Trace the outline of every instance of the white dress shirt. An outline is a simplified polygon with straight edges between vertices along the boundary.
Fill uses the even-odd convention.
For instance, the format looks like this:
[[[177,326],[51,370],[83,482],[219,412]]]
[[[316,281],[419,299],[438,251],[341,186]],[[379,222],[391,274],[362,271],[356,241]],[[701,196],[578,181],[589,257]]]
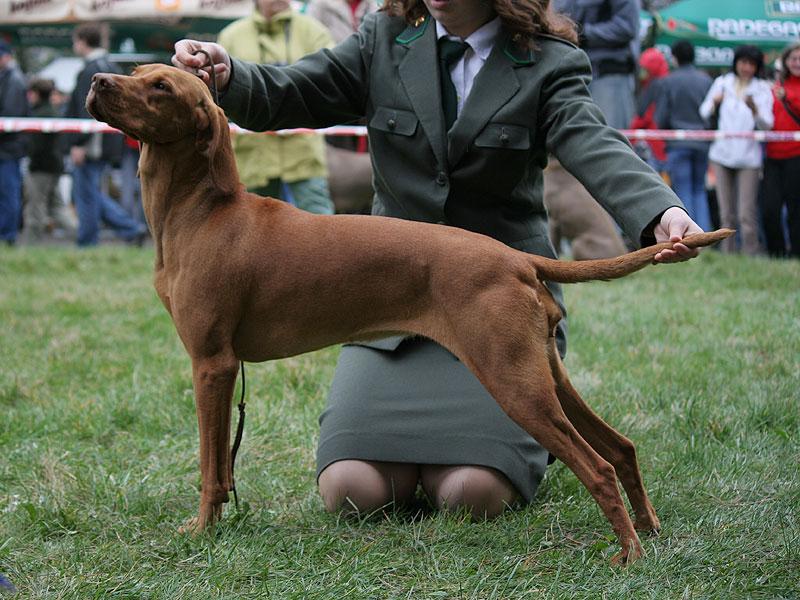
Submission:
[[[450,75],[457,94],[457,114],[460,114],[464,104],[472,89],[474,79],[487,60],[495,43],[501,28],[501,18],[497,17],[482,26],[465,39],[449,34],[443,25],[436,20],[437,40],[443,37],[447,37],[454,40],[466,42],[469,46],[465,53],[451,68]]]

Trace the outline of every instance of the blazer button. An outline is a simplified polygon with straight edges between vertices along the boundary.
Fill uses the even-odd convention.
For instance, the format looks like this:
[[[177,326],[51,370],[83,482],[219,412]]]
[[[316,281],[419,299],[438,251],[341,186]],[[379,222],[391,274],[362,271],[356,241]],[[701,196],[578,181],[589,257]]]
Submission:
[[[390,119],[387,121],[387,125],[390,130],[394,130],[396,127],[396,123],[395,119]]]
[[[507,145],[509,141],[509,136],[506,134],[504,133],[500,135],[499,139],[502,145]]]
[[[443,186],[447,185],[448,181],[448,179],[446,173],[442,171],[441,171],[437,174],[436,179],[436,183],[441,186]]]

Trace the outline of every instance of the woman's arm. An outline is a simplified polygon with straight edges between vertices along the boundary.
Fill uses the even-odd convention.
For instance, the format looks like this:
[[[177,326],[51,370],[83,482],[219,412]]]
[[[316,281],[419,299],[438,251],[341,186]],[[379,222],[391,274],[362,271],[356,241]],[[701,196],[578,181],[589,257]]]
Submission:
[[[567,49],[543,85],[539,109],[539,128],[545,139],[547,150],[556,157],[569,172],[575,176],[620,225],[630,238],[638,242],[644,237],[652,239],[653,227],[663,213],[672,207],[682,207],[682,203],[656,173],[635,155],[627,139],[616,130],[606,125],[601,112],[589,94],[590,67],[585,54],[577,49]]]
[[[214,61],[218,87],[223,93],[220,104],[230,118],[242,127],[259,131],[283,128],[302,127],[318,128],[350,122],[362,116],[365,112],[369,86],[369,68],[374,40],[374,19],[367,18],[359,32],[332,49],[324,49],[309,55],[289,66],[258,65],[231,58],[220,45],[184,40],[177,43],[172,61],[175,66],[198,74],[208,83],[210,79],[207,59],[202,55],[192,55],[193,50],[202,49],[210,52]]]

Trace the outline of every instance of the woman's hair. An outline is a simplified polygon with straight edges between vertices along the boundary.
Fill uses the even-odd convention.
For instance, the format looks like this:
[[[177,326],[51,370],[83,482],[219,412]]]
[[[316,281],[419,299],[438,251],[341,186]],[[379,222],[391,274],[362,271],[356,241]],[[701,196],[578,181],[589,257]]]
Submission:
[[[779,76],[781,81],[784,81],[788,78],[789,72],[786,66],[786,63],[789,55],[796,50],[800,50],[800,41],[790,43],[782,52],[780,59],[780,69]]]
[[[752,45],[742,45],[735,48],[732,67],[735,75],[736,73],[736,65],[739,60],[746,60],[756,64],[756,77],[763,77],[764,65],[764,54],[760,49]]]
[[[504,28],[511,32],[513,40],[522,48],[535,48],[535,37],[541,34],[553,35],[577,44],[578,38],[575,23],[566,16],[555,12],[549,6],[549,0],[485,0],[492,3],[494,10],[500,18]],[[394,16],[402,16],[410,25],[429,14],[423,0],[387,0],[381,9]]]

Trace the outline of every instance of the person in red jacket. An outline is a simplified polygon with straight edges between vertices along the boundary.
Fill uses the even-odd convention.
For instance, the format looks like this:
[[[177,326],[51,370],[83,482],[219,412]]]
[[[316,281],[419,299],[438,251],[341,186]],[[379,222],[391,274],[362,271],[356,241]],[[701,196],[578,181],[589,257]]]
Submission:
[[[780,257],[788,255],[794,258],[800,258],[800,141],[774,141],[767,143],[762,204],[762,213],[767,250],[771,256]],[[781,57],[779,78],[773,88],[773,106],[774,122],[773,129],[777,131],[800,131],[800,42],[793,42],[783,52]],[[783,206],[787,207],[788,219],[789,243],[787,247],[782,220]]]
[[[640,88],[637,100],[636,114],[630,124],[630,129],[658,129],[654,119],[655,101],[658,94],[658,88],[657,81],[669,74],[669,65],[663,54],[657,48],[649,48],[642,53],[639,60],[640,72],[639,70]],[[650,140],[645,143],[640,142],[636,144],[637,152],[660,174],[666,172],[666,142],[662,140]]]

